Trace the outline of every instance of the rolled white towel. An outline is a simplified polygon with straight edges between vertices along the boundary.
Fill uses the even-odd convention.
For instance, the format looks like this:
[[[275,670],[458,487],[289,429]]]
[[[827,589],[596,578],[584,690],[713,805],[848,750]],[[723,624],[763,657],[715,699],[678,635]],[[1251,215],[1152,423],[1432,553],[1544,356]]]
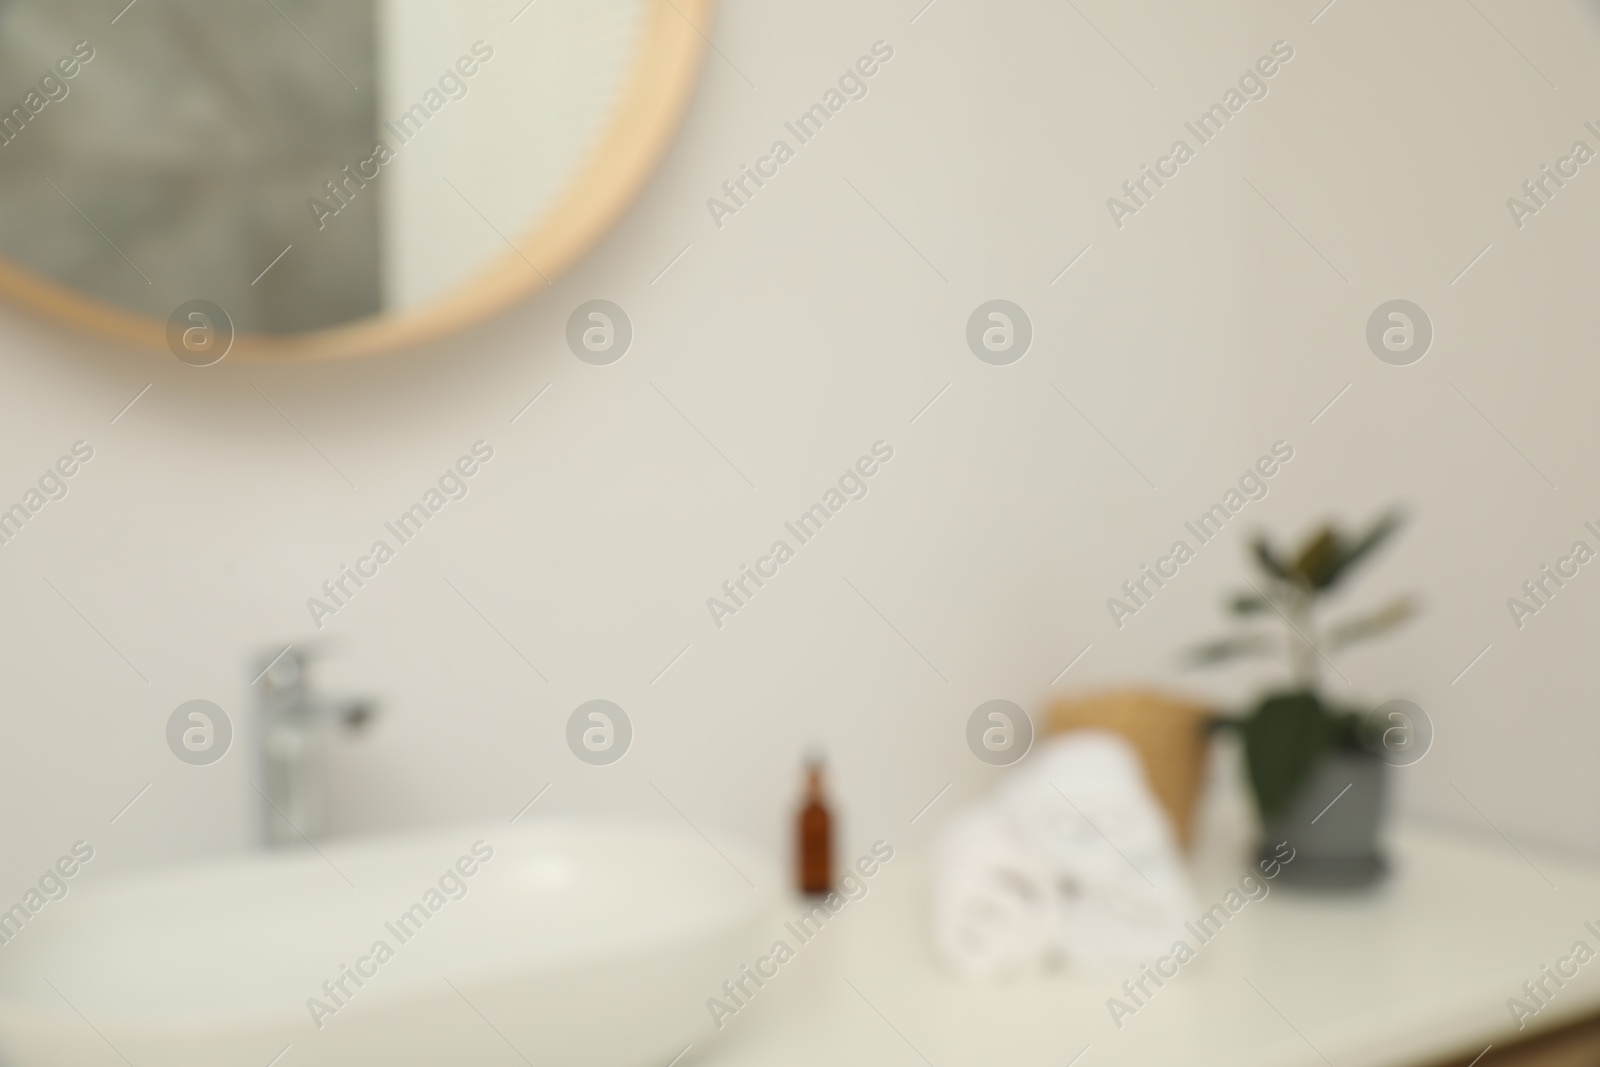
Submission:
[[[972,977],[999,978],[1064,962],[1088,970],[1105,969],[1161,954],[1180,933],[1184,917],[1195,912],[1194,896],[1166,816],[1149,790],[1138,755],[1121,736],[1101,731],[1076,731],[1040,744],[989,801],[960,813],[944,831],[935,856],[934,914],[937,945],[958,970]]]
[[[1175,839],[1167,816],[1149,789],[1139,757],[1130,744],[1120,736],[1105,731],[1083,730],[1056,737],[1040,745],[1014,778],[1000,789],[996,800],[1016,816],[1041,847],[1074,865],[1099,861],[1109,868],[1112,857],[1120,860],[1120,870],[1132,876],[1149,864],[1162,869],[1177,868],[1180,886],[1183,882]]]
[[[1013,818],[993,804],[979,804],[960,812],[942,831],[934,855],[933,919],[937,948],[958,972],[969,978],[984,980],[1009,978],[1045,965],[1047,951],[1059,941],[1060,908],[1048,871],[1036,851],[1020,839]]]
[[[1184,917],[1195,912],[1194,895],[1167,817],[1149,789],[1139,757],[1125,738],[1105,731],[1084,730],[1067,734],[1040,745],[1018,776],[1003,789],[999,799],[1058,884],[1075,883],[1079,892],[1063,898],[1056,950],[1074,965],[1097,969],[1132,962],[1166,950],[1180,933]]]

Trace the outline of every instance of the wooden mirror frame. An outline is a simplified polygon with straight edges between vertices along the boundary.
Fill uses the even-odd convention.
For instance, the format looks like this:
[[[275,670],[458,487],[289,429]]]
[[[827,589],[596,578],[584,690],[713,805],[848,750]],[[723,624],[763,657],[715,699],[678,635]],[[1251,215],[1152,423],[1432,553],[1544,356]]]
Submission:
[[[714,0],[652,0],[632,74],[601,138],[545,218],[500,258],[437,299],[418,309],[372,316],[330,329],[287,335],[236,334],[227,358],[266,361],[297,361],[365,356],[418,345],[465,329],[503,311],[535,291],[547,287],[612,228],[641,191],[678,130],[696,86],[707,46]],[[0,256],[0,294],[16,305],[76,329],[148,349],[168,352],[167,323],[90,297]]]

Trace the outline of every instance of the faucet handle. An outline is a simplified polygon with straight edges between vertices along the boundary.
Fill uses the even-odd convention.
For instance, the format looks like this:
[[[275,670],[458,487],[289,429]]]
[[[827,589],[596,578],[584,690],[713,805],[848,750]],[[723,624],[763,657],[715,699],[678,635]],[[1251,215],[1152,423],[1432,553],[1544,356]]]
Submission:
[[[309,665],[314,660],[325,657],[334,648],[334,644],[324,639],[315,640],[270,647],[262,651],[256,660],[252,686],[265,682],[268,689],[283,689],[304,686]]]
[[[262,652],[256,660],[256,671],[251,686],[264,683],[267,691],[288,689],[303,685],[307,656],[305,648],[289,644],[280,648]]]

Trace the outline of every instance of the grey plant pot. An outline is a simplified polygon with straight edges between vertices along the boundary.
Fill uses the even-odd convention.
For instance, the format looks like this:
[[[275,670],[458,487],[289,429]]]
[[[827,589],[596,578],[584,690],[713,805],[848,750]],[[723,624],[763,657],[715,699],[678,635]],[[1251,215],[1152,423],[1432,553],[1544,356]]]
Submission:
[[[1388,867],[1378,845],[1378,833],[1387,805],[1388,765],[1376,755],[1361,751],[1338,750],[1327,754],[1286,809],[1265,823],[1262,857],[1267,858],[1280,842],[1287,841],[1294,850],[1294,860],[1281,868],[1284,882],[1318,888],[1357,888],[1372,884],[1382,877]]]

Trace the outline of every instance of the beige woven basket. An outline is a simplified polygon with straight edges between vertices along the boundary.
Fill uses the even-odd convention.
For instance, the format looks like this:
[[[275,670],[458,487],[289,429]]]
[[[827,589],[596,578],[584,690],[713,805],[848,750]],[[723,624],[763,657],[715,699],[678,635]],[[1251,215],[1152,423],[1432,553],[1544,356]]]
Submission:
[[[1046,733],[1059,733],[1075,729],[1100,728],[1125,736],[1140,754],[1151,789],[1168,814],[1180,844],[1188,848],[1194,832],[1194,816],[1205,771],[1208,746],[1207,719],[1210,713],[1203,705],[1149,690],[1130,689],[1082,695],[1057,702],[1047,714]]]

